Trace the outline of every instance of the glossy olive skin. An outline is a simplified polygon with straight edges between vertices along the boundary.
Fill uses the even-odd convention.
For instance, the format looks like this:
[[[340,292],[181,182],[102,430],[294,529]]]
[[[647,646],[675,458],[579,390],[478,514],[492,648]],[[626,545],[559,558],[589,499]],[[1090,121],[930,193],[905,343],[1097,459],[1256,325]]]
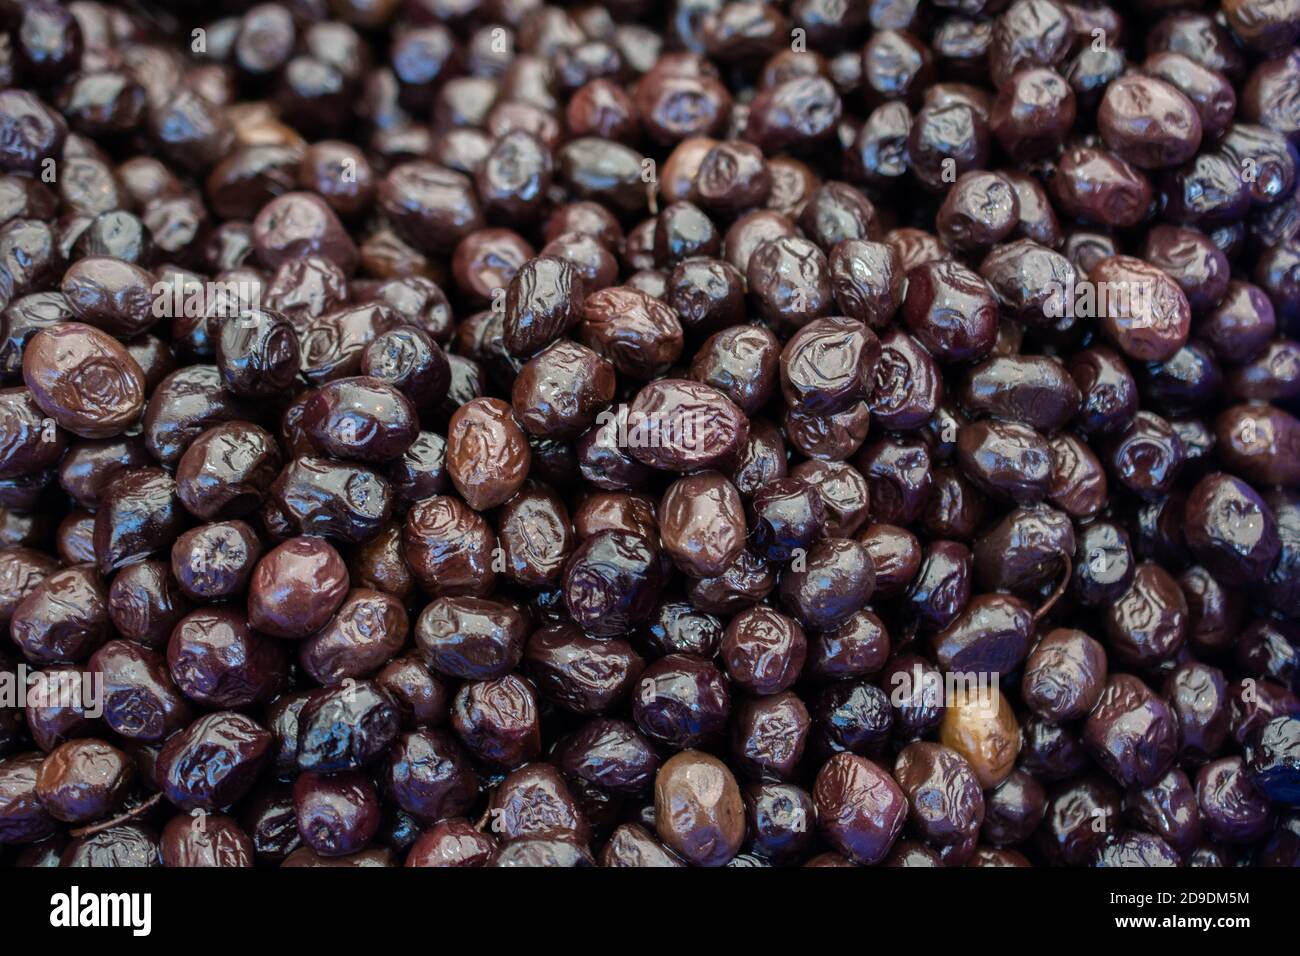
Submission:
[[[839,317],[828,317],[810,322],[792,336],[782,351],[780,366],[782,392],[788,403],[809,413],[825,415],[834,414],[868,397],[874,382],[875,367],[879,359],[880,345],[873,332],[856,320]]]
[[[1137,387],[1131,372],[1117,353],[1105,346],[1098,346],[1076,353],[1070,364],[1070,371],[1083,396],[1083,405],[1078,420],[1080,427],[1088,433],[1108,433],[1116,431],[1127,425],[1137,410]]]
[[[281,468],[280,452],[272,436],[265,430],[250,422],[228,422],[209,429],[197,437],[184,452],[176,466],[177,495],[187,510],[196,517],[205,520],[245,517],[256,509],[265,496],[267,488]]]
[[[598,718],[588,722],[581,730],[563,743],[557,753],[559,766],[567,774],[610,792],[633,795],[646,792],[652,783],[661,761],[657,752],[630,722],[616,719]]]
[[[0,467],[0,475],[11,477],[37,472],[59,463],[67,446],[66,437],[56,429],[46,430],[45,413],[37,405],[29,389],[0,389],[0,427],[6,437],[6,447]]]
[[[59,867],[154,867],[162,865],[156,833],[143,824],[127,823],[86,836],[77,838],[68,844],[60,858]]]
[[[479,398],[461,406],[452,417],[448,426],[447,469],[452,482],[470,507],[482,510],[504,503],[522,486],[531,463],[531,453],[523,431],[515,420],[511,406],[497,399]]]
[[[1174,86],[1150,76],[1123,77],[1108,87],[1098,114],[1099,128],[1106,143],[1124,159],[1144,168],[1175,166],[1192,157],[1200,142],[1202,129],[1199,115],[1191,101]]]
[[[10,637],[29,663],[37,664],[84,661],[108,640],[110,628],[106,591],[92,568],[82,565],[58,571],[41,580],[14,608],[9,624]]]
[[[1015,845],[1029,839],[1042,821],[1046,811],[1046,795],[1043,787],[1036,778],[1022,770],[1014,770],[1003,782],[985,795],[985,815],[981,830],[981,837],[998,846]]]
[[[47,756],[36,777],[36,793],[48,812],[57,819],[72,824],[91,822],[111,815],[124,799],[134,779],[135,767],[126,753],[100,740],[76,740],[62,744]]]
[[[750,527],[750,545],[770,561],[784,562],[806,551],[827,533],[826,503],[818,489],[806,481],[795,477],[784,477],[764,485],[755,492],[749,503]]]
[[[368,467],[320,457],[299,457],[285,465],[271,486],[271,500],[278,506],[293,529],[301,534],[337,538],[349,543],[361,543],[375,536],[392,512],[392,490],[380,474]]]
[[[222,323],[216,339],[216,362],[226,387],[237,395],[248,398],[270,398],[293,385],[298,372],[300,361],[298,340],[293,327],[283,316],[271,312],[254,311]]]
[[[984,801],[976,778],[968,762],[954,750],[938,744],[913,743],[901,751],[895,763],[894,776],[908,801],[910,821],[936,847],[959,846],[977,833],[984,817]]]
[[[890,329],[881,336],[881,354],[876,369],[874,388],[869,398],[870,409],[876,421],[887,427],[902,431],[914,430],[928,421],[938,407],[943,395],[943,380],[935,361],[917,339],[896,329]]]
[[[409,510],[410,505],[433,495],[444,493],[450,485],[446,467],[446,442],[444,437],[432,431],[420,431],[401,457],[388,463],[384,470],[385,477],[391,485],[395,498],[395,509],[399,512]]]
[[[571,616],[584,630],[596,636],[612,636],[626,632],[649,619],[666,578],[661,556],[642,537],[622,531],[602,531],[588,538],[574,551],[565,568],[563,584],[565,602]]]
[[[229,421],[248,420],[250,415],[243,403],[222,386],[219,370],[213,365],[193,365],[171,372],[154,390],[146,407],[142,422],[147,447],[153,456],[166,464],[178,461],[192,440],[209,428]]]
[[[965,382],[960,399],[967,410],[975,414],[1014,420],[1030,426],[1040,432],[1051,434],[1070,422],[1078,410],[1081,399],[1078,388],[1060,363],[1041,357],[1019,356],[1002,356],[990,359],[972,368]]]
[[[408,867],[451,867],[488,865],[494,857],[497,849],[496,841],[488,834],[484,834],[463,819],[453,818],[440,822],[420,835],[410,849],[404,865]]]
[[[173,683],[162,655],[141,646],[125,641],[113,640],[101,647],[90,659],[89,671],[104,675],[104,720],[116,733],[128,739],[149,743],[159,743],[184,727],[191,720],[192,708]]]
[[[78,503],[85,507],[96,507],[111,477],[118,471],[149,464],[149,456],[141,435],[131,435],[105,439],[89,439],[73,442],[66,446],[66,453],[58,463],[60,487]],[[7,390],[6,394],[21,403],[13,410],[25,419],[30,401],[23,390]],[[57,433],[53,437],[37,432],[44,445],[64,450],[64,446]],[[27,426],[18,425],[13,427],[20,429]]]
[[[1228,843],[1242,843],[1257,839],[1271,828],[1274,816],[1274,808],[1252,781],[1241,757],[1225,757],[1205,765],[1196,775],[1196,792],[1203,825],[1211,838]]]
[[[679,868],[686,865],[678,856],[663,846],[645,827],[635,823],[623,823],[613,832],[601,853],[600,865],[606,867],[658,867]]]
[[[843,750],[872,753],[888,739],[893,725],[893,716],[886,692],[863,681],[844,681],[832,684],[821,690],[811,702],[811,712],[814,723],[815,741],[818,746],[832,752]]]
[[[247,793],[271,755],[271,734],[250,718],[234,712],[217,712],[200,718],[165,744],[158,758],[158,773],[165,796],[180,809],[213,811],[234,802]]]
[[[589,824],[560,772],[548,764],[533,764],[515,770],[505,777],[492,795],[488,811],[491,831],[506,842],[532,835],[568,835],[582,845],[590,841]]]
[[[221,600],[242,594],[261,554],[261,544],[253,528],[245,522],[236,520],[203,525],[186,531],[177,538],[171,549],[172,572],[183,593],[197,601]]]
[[[1278,484],[1294,488],[1300,471],[1289,452],[1294,446],[1300,430],[1300,421],[1282,409],[1268,404],[1234,405],[1222,412],[1215,422],[1216,448],[1221,459],[1234,472],[1248,481],[1262,485]]]
[[[681,356],[683,349],[683,328],[674,308],[644,292],[626,286],[615,286],[594,292],[584,300],[579,338],[584,344],[610,362],[619,373],[634,379],[650,379],[665,371]]]
[[[813,839],[813,828],[809,825],[816,812],[810,793],[790,783],[752,783],[744,789],[747,820],[752,836],[749,841],[751,852],[774,863],[788,862],[804,856]]]
[[[736,854],[745,835],[745,812],[736,780],[721,760],[693,750],[684,750],[663,765],[655,779],[655,824],[664,843],[695,866],[721,866]]]
[[[1246,751],[1247,767],[1252,782],[1268,799],[1285,804],[1294,804],[1296,795],[1297,771],[1296,753],[1297,721],[1294,717],[1282,715],[1269,720],[1250,743]]]
[[[659,659],[643,670],[633,689],[633,713],[637,726],[650,737],[681,749],[709,742],[724,730],[731,705],[730,689],[721,671],[706,661],[680,654],[672,654]]]
[[[144,467],[121,472],[108,483],[95,518],[94,545],[99,571],[106,573],[143,558],[168,552],[186,522],[175,480],[162,468]]]
[[[1187,626],[1187,607],[1185,597],[1174,579],[1158,565],[1144,562],[1137,567],[1132,584],[1118,600],[1106,609],[1106,628],[1109,641],[1120,662],[1133,666],[1147,666],[1175,655],[1185,642]]]
[[[75,665],[52,665],[35,674],[29,675],[29,687],[38,692],[30,695],[22,712],[31,741],[47,754],[72,739],[103,737],[105,729],[85,671]],[[6,751],[15,748],[20,742],[16,735],[19,712],[16,707],[11,712],[14,723],[6,729]],[[39,695],[42,690],[54,692],[43,698]]]
[[[410,630],[409,617],[402,603],[394,596],[381,592],[359,588],[351,591],[325,626],[299,644],[299,663],[304,671],[324,686],[344,684],[348,680],[369,677],[396,655],[405,644]]]
[[[860,447],[867,433],[870,422],[870,408],[866,402],[861,402],[842,412],[829,416],[810,415],[793,409],[787,410],[783,422],[786,437],[795,450],[812,458],[839,461],[846,459]]]
[[[1176,851],[1161,838],[1151,834],[1138,831],[1129,831],[1115,838],[1104,846],[1098,854],[1094,865],[1100,867],[1177,867],[1182,862]]]
[[[362,849],[369,843],[378,828],[380,820],[378,798],[374,786],[364,774],[349,772],[329,775],[302,773],[294,783],[294,803],[299,832],[303,834],[304,843],[323,856],[344,856]]]
[[[320,690],[304,705],[299,717],[298,767],[305,771],[324,773],[361,768],[379,757],[398,734],[400,727],[400,716],[397,706],[389,693],[370,681],[355,681],[338,687]]]
[[[707,471],[680,478],[669,487],[657,510],[660,540],[665,552],[683,573],[695,578],[716,577],[732,564],[745,544],[746,523],[740,496],[734,485],[720,473]]]
[[[722,392],[747,414],[753,415],[770,401],[777,387],[781,346],[773,333],[761,325],[735,325],[714,334],[706,340],[692,361],[689,376],[692,380],[711,386]]]
[[[541,696],[556,705],[579,714],[600,714],[611,710],[631,694],[645,663],[628,643],[620,639],[592,640],[571,624],[559,624],[541,628],[532,634],[522,652],[524,668],[534,681]]]
[[[1230,730],[1229,695],[1226,677],[1219,668],[1196,661],[1189,661],[1172,670],[1165,679],[1161,692],[1178,721],[1180,736],[1180,754],[1195,760],[1207,759],[1222,748]]]
[[[416,623],[415,636],[417,645],[433,669],[449,676],[467,679],[486,679],[503,676],[513,670],[522,657],[528,626],[522,614],[510,605],[472,597],[442,597],[427,605]]]
[[[1083,604],[1090,606],[1106,606],[1126,592],[1133,579],[1137,562],[1128,534],[1120,525],[1099,521],[1081,530],[1076,540],[1076,549],[1069,593]]]
[[[739,450],[736,464],[730,475],[733,482],[744,497],[751,497],[762,485],[785,476],[788,472],[787,451],[784,438],[775,424],[765,419],[755,419],[751,424],[745,443]]]
[[[180,620],[173,631],[167,646],[168,668],[177,687],[186,697],[202,706],[219,709],[240,709],[269,701],[284,685],[288,668],[287,654],[282,646],[251,629],[245,616],[234,609],[214,608],[195,611]]]
[[[464,813],[477,797],[478,778],[464,751],[451,734],[444,731],[422,729],[400,735],[389,750],[383,772],[384,791],[405,811],[421,821],[428,822]]]
[[[104,438],[119,434],[139,418],[144,409],[144,375],[138,364],[118,342],[96,328],[78,323],[70,322],[35,333],[23,351],[23,378],[35,402],[63,428],[84,438]]]
[[[541,747],[539,705],[534,687],[524,678],[511,674],[504,678],[463,684],[453,699],[452,710],[452,726],[463,745],[479,760],[499,768],[517,767],[538,755]]]
[[[903,316],[909,331],[941,362],[967,362],[981,358],[992,348],[996,332],[997,304],[990,288],[979,275],[951,260],[920,265],[908,275],[907,291],[903,304]]]
[[[414,408],[407,397],[392,386],[375,379],[364,377],[337,379],[325,384],[309,397],[303,409],[301,426],[317,449],[324,455],[370,462],[384,462],[399,457],[413,442],[419,430]]]
[[[1189,561],[1184,538],[1176,522],[1186,501],[1183,491],[1171,487],[1184,462],[1184,455],[1180,437],[1166,421],[1150,413],[1141,412],[1130,427],[1113,442],[1111,468],[1121,486],[1145,499],[1137,508],[1132,522],[1137,553],[1142,556],[1159,556],[1177,566]]]
[[[856,540],[866,546],[871,556],[876,572],[876,594],[881,597],[895,596],[903,592],[912,584],[920,569],[923,557],[920,541],[914,534],[896,525],[881,523],[873,523],[866,526],[855,535]]]
[[[875,571],[871,555],[864,546],[850,539],[827,539],[810,549],[801,569],[793,563],[781,571],[780,594],[782,605],[805,626],[814,630],[829,630],[843,623],[869,600],[875,586]],[[823,590],[818,583],[823,580],[835,581],[834,591]]]
[[[1011,511],[976,540],[973,552],[978,582],[984,589],[1009,591],[1022,595],[1031,595],[1044,586],[1060,579],[1064,572],[1062,558],[1075,550],[1073,527],[1064,513],[1044,505],[1031,508],[1018,508]]]
[[[1110,677],[1096,706],[1087,719],[1084,730],[1084,743],[1091,755],[1120,783],[1127,786],[1149,786],[1161,777],[1172,762],[1177,749],[1177,732],[1168,706],[1137,678],[1125,673]]]
[[[1031,639],[1032,611],[1024,602],[1010,595],[982,594],[973,598],[951,625],[933,636],[931,646],[937,663],[946,669],[1005,673],[1014,670],[1028,653]]]
[[[1036,645],[1026,661],[1021,689],[1026,704],[1043,718],[1058,723],[1085,717],[1097,702],[1105,686],[1107,674],[1105,650],[1099,642],[1082,631],[1062,628],[1050,632]]]
[[[813,719],[801,698],[790,690],[776,694],[742,700],[737,706],[731,734],[731,755],[741,773],[752,778],[790,779],[794,775],[808,743]]]
[[[160,835],[159,853],[164,867],[248,868],[253,866],[254,852],[252,840],[235,819],[223,814],[192,816],[178,814],[169,820]]]
[[[301,536],[289,539],[266,554],[254,568],[248,590],[248,620],[253,627],[273,637],[294,639],[306,637],[324,626],[347,594],[349,582],[347,569],[337,551],[322,538]]]
[[[361,361],[361,372],[366,376],[380,380],[398,389],[418,408],[440,402],[446,398],[451,376],[449,360],[437,342],[422,328],[414,326],[401,326],[379,334],[366,348]]]
[[[1066,865],[1080,866],[1089,864],[1105,843],[1107,825],[1096,826],[1096,820],[1115,821],[1121,812],[1121,794],[1108,779],[1093,774],[1070,783],[1062,784],[1049,792],[1047,813],[1036,840],[1047,856]]]
[[[556,438],[575,438],[594,423],[598,414],[615,396],[615,372],[611,363],[588,348],[568,340],[560,340],[550,345],[524,365],[513,385],[512,402],[516,417],[528,434]]]
[[[963,102],[935,103],[923,108],[912,121],[906,140],[911,169],[923,186],[932,191],[943,189],[945,176],[958,175],[985,166],[989,150],[989,137],[986,118],[968,103]]]
[[[562,498],[554,489],[540,483],[527,485],[503,506],[498,515],[498,530],[505,563],[505,573],[513,580],[527,587],[547,587],[560,583],[565,562],[576,546],[574,525]]]
[[[511,280],[508,288],[505,315],[505,347],[513,354],[525,357],[534,354],[579,321],[585,289],[581,278],[569,261],[556,257],[546,257],[528,261]]]
[[[58,821],[48,813],[37,794],[36,787],[38,775],[44,761],[43,755],[31,753],[12,756],[0,761],[0,839],[5,844],[20,844],[37,841],[50,836],[58,831]]]
[[[495,532],[486,521],[457,498],[439,495],[419,501],[407,514],[402,531],[402,553],[416,581],[431,595],[468,593],[477,596],[488,596],[495,582],[497,573],[493,570],[492,551],[498,546]]]
[[[965,608],[970,599],[972,587],[972,563],[970,550],[956,541],[933,541],[920,556],[915,573],[905,593],[907,603],[922,630],[931,631],[942,630],[950,625]]]
[[[1126,809],[1129,817],[1165,841],[1177,852],[1185,857],[1189,856],[1201,838],[1202,827],[1194,789],[1186,774],[1176,767],[1149,788],[1129,792]]]
[[[1229,585],[1244,585],[1265,575],[1275,562],[1281,548],[1274,515],[1255,490],[1243,480],[1221,473],[1206,475],[1192,490],[1185,507],[1186,535],[1189,547],[1198,561],[1221,581]]]
[[[1147,214],[1153,195],[1153,186],[1144,174],[1113,153],[1106,150],[1081,146],[1068,149],[1058,161],[1057,174],[1050,182],[1051,195],[1061,210],[1070,216],[1087,220],[1113,228],[1129,228],[1138,224]]]
[[[871,865],[884,859],[900,834],[908,814],[907,798],[887,772],[864,757],[842,752],[834,756],[819,770],[812,794],[817,811],[819,831],[824,839],[852,861]]]
[[[999,499],[1009,499],[1019,504],[1031,504],[1044,498],[1050,486],[1052,464],[1050,447],[1042,435],[1031,427],[1016,423],[987,420],[972,423],[959,429],[957,439],[958,462],[964,475],[986,494]]]
[[[1052,473],[1048,495],[1049,501],[1072,517],[1090,517],[1102,510],[1110,489],[1103,465],[1097,455],[1075,435],[1065,433],[1051,438]]]
[[[717,258],[695,257],[677,264],[669,275],[667,302],[677,314],[683,329],[708,335],[723,330],[730,324],[742,320],[745,313],[745,276],[737,264]],[[660,341],[671,341],[671,326],[667,327],[668,336],[661,336]]]
[[[939,739],[942,744],[954,750],[967,760],[981,786],[987,789],[996,787],[1011,775],[1021,745],[1020,728],[1010,704],[1002,693],[977,689],[962,689],[953,695],[940,726]]]
[[[0,551],[0,585],[0,620],[8,621],[18,603],[26,596],[48,575],[58,569],[60,563],[52,557],[28,548],[17,546]]]
[[[375,682],[389,692],[398,706],[404,728],[441,725],[446,722],[450,700],[450,692],[445,682],[433,674],[419,654],[407,653],[393,658],[375,674]]]
[[[863,609],[837,628],[809,638],[805,667],[806,675],[822,679],[833,679],[864,676],[880,671],[888,657],[890,649],[890,636],[883,622],[873,613]]]
[[[786,689],[797,679],[803,667],[807,643],[801,627],[791,619],[763,607],[757,607],[742,612],[732,619],[723,636],[721,649],[723,662],[729,676],[738,687],[753,694],[763,695],[777,693]]]

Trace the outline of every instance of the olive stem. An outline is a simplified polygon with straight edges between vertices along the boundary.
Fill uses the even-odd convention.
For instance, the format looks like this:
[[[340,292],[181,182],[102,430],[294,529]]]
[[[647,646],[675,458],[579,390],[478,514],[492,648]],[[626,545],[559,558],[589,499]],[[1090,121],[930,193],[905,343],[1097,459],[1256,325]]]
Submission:
[[[162,792],[156,792],[144,802],[133,808],[119,815],[69,832],[74,837],[90,836],[124,823],[143,815],[153,809],[162,800]]]
[[[1065,569],[1060,581],[1044,603],[1032,616],[1032,623],[1037,624],[1053,607],[1063,595],[1072,575],[1072,562],[1070,557],[1067,553],[1064,557]]]

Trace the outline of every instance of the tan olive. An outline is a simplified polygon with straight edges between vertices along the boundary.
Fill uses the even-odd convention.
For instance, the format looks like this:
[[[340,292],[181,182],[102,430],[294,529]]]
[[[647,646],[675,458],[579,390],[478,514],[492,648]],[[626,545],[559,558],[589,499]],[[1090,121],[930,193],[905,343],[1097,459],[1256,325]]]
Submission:
[[[1000,691],[992,688],[958,690],[941,723],[939,733],[940,742],[961,754],[969,762],[982,788],[989,789],[998,785],[1011,773],[1021,746],[1020,729],[1011,705]]]
[[[688,750],[677,754],[665,763],[658,772],[655,785],[655,818],[658,835],[669,847],[695,866],[722,866],[739,852],[745,833],[744,809],[738,785],[730,770],[718,758],[696,751]]]

